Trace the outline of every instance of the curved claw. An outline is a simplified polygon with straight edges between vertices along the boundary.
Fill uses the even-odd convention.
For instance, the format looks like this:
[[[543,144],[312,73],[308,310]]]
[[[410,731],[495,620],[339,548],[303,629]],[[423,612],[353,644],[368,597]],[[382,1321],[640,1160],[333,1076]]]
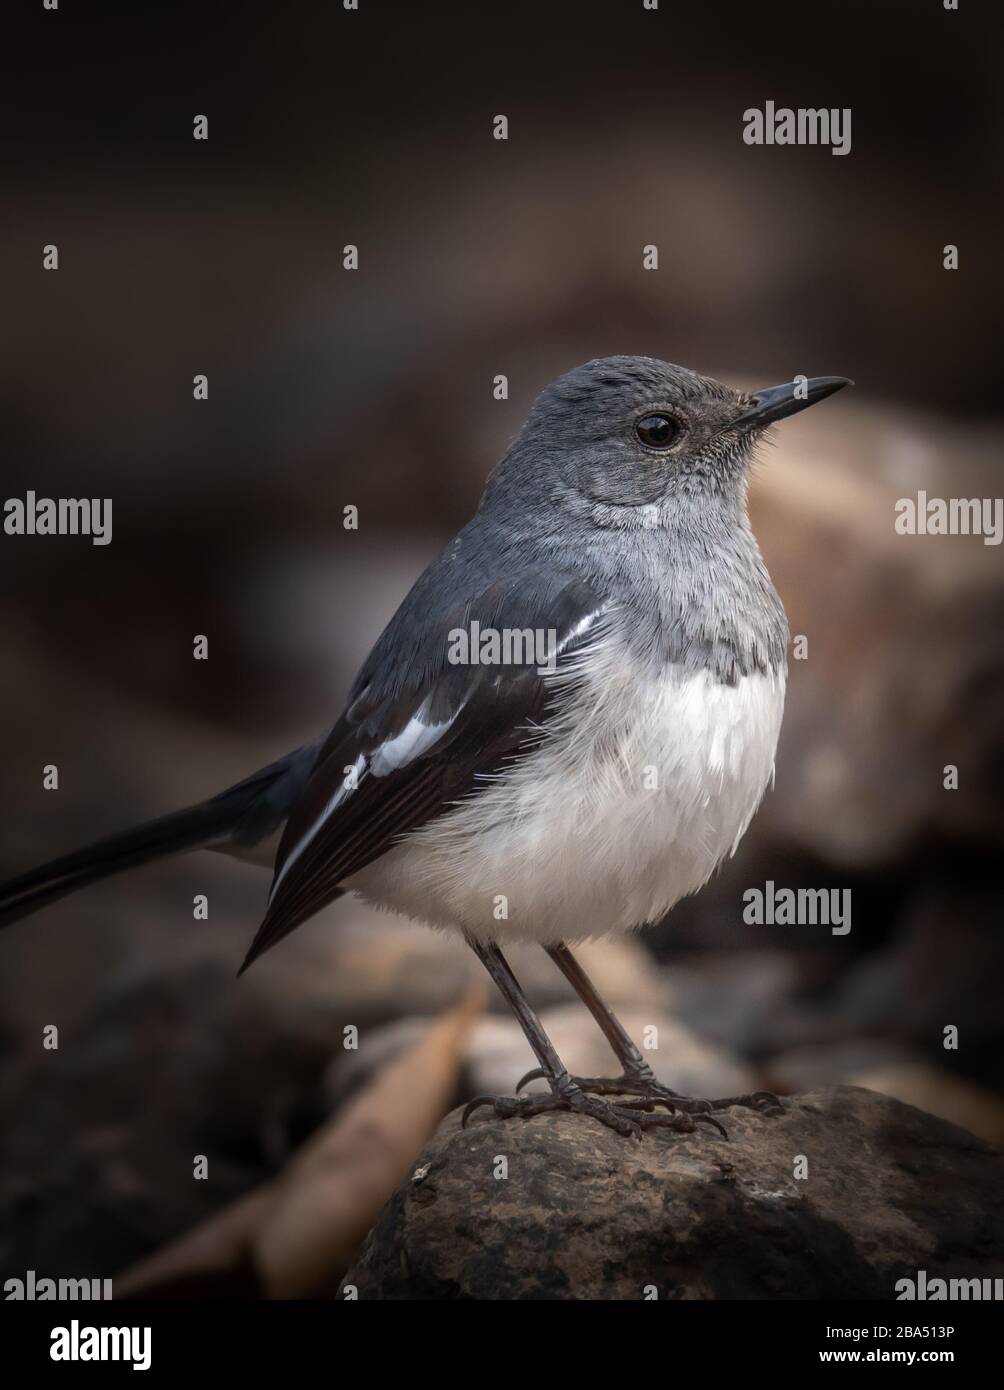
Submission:
[[[678,1111],[671,1115],[661,1114],[651,1114],[640,1118],[639,1122],[644,1129],[655,1128],[666,1128],[685,1133],[693,1133],[696,1129],[698,1121],[708,1123],[717,1130],[722,1138],[728,1143],[729,1137],[727,1131],[718,1120],[703,1113],[689,1114],[684,1111]]]
[[[523,1087],[533,1080],[549,1078],[547,1073],[542,1067],[537,1067],[532,1069],[523,1076],[516,1085],[515,1090],[515,1094],[519,1094]]]
[[[694,1120],[704,1122],[709,1124],[718,1130],[722,1138],[727,1142],[729,1141],[729,1135],[724,1125],[712,1115],[704,1112],[697,1112],[692,1117]]]
[[[476,1109],[484,1105],[490,1105],[494,1106],[496,1097],[489,1095],[480,1095],[475,1097],[466,1105],[461,1118],[461,1128],[466,1128],[467,1123],[470,1116]]]

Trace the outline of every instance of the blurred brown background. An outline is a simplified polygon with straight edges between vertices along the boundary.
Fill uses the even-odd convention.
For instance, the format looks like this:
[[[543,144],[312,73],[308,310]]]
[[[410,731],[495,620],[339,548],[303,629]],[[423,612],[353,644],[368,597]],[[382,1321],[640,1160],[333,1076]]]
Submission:
[[[793,664],[776,784],[734,863],[661,929],[597,956],[595,969],[620,1007],[662,1011],[700,1056],[781,1089],[861,1076],[999,1139],[1004,1071],[1000,1049],[1001,552],[976,538],[897,537],[893,507],[898,496],[999,496],[1002,428],[999,391],[1001,119],[987,5],[850,0],[826,12],[783,0],[750,6],[608,3],[406,6],[362,0],[358,14],[334,5],[80,6],[25,16],[4,57],[3,363],[4,494],[113,497],[114,541],[0,537],[2,871],[5,876],[142,817],[202,798],[330,724],[357,665],[415,575],[472,511],[487,473],[547,380],[585,359],[616,352],[654,354],[751,387],[809,374],[849,374],[857,389],[787,425],[760,468],[753,506],[762,549],[809,659]],[[204,854],[112,880],[11,929],[0,942],[1,1265],[109,1275],[273,1171],[354,1081],[327,1066],[347,1023],[384,1032],[385,1050],[457,993],[469,970],[458,946],[343,903],[323,914],[237,985],[232,976],[261,914],[267,877]],[[740,894],[770,878],[780,885],[852,889],[853,931],[745,926]],[[741,113],[766,103],[852,108],[852,152],[744,145]],[[492,1036],[483,1029],[457,1093],[491,1072]],[[567,1001],[548,969],[524,961],[539,1002]],[[210,1154],[212,1183],[191,1182],[191,1154]],[[41,1025],[61,1024],[60,1052],[40,1052]],[[59,272],[41,273],[41,247],[59,244]],[[210,896],[209,922],[191,920],[195,892]],[[45,763],[59,764],[60,791],[41,790]],[[209,635],[210,660],[192,661],[193,634]],[[209,116],[209,142],[192,141],[193,115]],[[192,401],[194,374],[209,375],[209,401]],[[961,269],[942,269],[944,244],[960,246]],[[641,269],[645,244],[659,245],[659,272]],[[341,268],[347,242],[360,246],[359,272]],[[491,139],[495,114],[509,116],[509,142]],[[509,376],[510,400],[492,400],[495,374]],[[960,790],[942,789],[947,763],[959,765]],[[359,506],[359,531],[341,527],[346,504]],[[941,1047],[946,1025],[960,1028],[958,1052]]]

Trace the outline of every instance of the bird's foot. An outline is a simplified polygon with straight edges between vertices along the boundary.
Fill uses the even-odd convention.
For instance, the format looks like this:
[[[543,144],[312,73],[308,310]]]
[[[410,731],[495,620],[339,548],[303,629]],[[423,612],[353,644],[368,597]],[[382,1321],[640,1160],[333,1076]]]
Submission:
[[[632,1096],[663,1104],[680,1114],[701,1118],[734,1106],[748,1108],[765,1115],[784,1113],[782,1103],[775,1094],[765,1091],[752,1092],[748,1094],[711,1100],[688,1097],[675,1092],[658,1081],[649,1067],[629,1071],[617,1078],[588,1078],[573,1076],[568,1080],[586,1094]],[[516,1087],[517,1094],[532,1080],[549,1078],[543,1068],[535,1068],[522,1077]]]
[[[639,1139],[646,1130],[660,1128],[685,1133],[694,1132],[698,1122],[707,1123],[727,1139],[728,1135],[719,1121],[707,1110],[686,1111],[669,1098],[661,1096],[632,1095],[621,1088],[611,1088],[628,1097],[613,1104],[590,1094],[573,1078],[563,1077],[549,1094],[525,1096],[477,1096],[465,1108],[461,1123],[463,1128],[475,1110],[483,1106],[491,1106],[497,1119],[530,1118],[539,1114],[561,1110],[593,1117],[624,1136]],[[665,1107],[664,1112],[654,1113],[658,1105]],[[532,1074],[547,1076],[543,1071]]]

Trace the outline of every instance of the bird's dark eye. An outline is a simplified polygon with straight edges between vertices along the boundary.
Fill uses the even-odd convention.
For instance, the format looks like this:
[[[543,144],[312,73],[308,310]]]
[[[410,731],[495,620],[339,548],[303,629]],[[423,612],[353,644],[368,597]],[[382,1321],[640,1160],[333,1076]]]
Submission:
[[[638,420],[635,427],[638,438],[646,447],[654,449],[665,449],[671,445],[679,432],[679,427],[676,421],[666,415],[658,414],[645,415]]]

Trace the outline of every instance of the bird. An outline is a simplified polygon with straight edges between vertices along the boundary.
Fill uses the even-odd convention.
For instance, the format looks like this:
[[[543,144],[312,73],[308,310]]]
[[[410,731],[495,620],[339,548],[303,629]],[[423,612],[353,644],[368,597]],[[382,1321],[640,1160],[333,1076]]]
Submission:
[[[659,922],[734,853],[772,780],[785,698],[789,625],[747,517],[748,482],[757,447],[770,427],[853,383],[841,376],[803,377],[750,394],[688,369],[650,357],[622,355],[592,359],[543,388],[518,434],[490,475],[475,514],[422,573],[372,648],[326,736],[287,755],[212,798],[55,860],[0,886],[0,925],[7,925],[91,882],[172,853],[207,847],[272,868],[268,905],[239,972],[338,897],[348,893],[451,935],[474,951],[514,1014],[538,1063],[508,1095],[476,1096],[466,1106],[463,1123],[485,1107],[500,1121],[558,1111],[590,1117],[629,1138],[659,1127],[692,1133],[703,1122],[728,1136],[717,1114],[735,1104],[770,1111],[781,1103],[766,1091],[714,1100],[683,1096],[661,1083],[572,953],[575,943]],[[581,1077],[569,1074],[502,952],[512,942],[534,942],[546,951],[598,1023],[622,1070],[617,1077]],[[521,1093],[533,1078],[547,1089]]]

